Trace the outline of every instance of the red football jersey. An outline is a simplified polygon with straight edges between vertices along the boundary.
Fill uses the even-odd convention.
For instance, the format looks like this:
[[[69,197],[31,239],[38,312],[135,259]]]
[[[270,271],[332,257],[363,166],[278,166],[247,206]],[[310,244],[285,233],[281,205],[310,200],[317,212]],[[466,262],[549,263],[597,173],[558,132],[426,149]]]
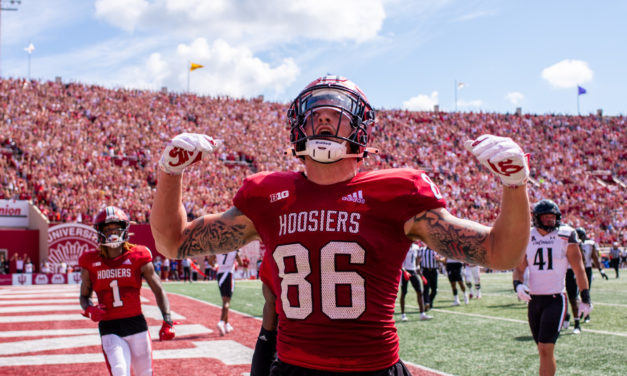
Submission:
[[[267,262],[263,261],[260,266],[260,268],[258,272],[259,276],[259,279],[270,288],[275,295],[277,295],[277,293],[274,289],[274,284],[272,281],[272,271],[270,268],[270,262]]]
[[[411,217],[423,211],[446,206],[439,190],[423,171],[408,169],[395,169],[360,173],[348,181],[330,185],[318,185],[308,180],[302,173],[292,172],[259,173],[247,178],[234,199],[234,205],[252,220],[267,249],[262,262],[271,269],[272,290],[277,292],[277,312],[279,316],[277,347],[279,358],[288,363],[307,368],[336,371],[373,371],[389,367],[398,361],[398,337],[393,318],[401,265],[412,242],[405,234],[404,225]]]
[[[100,256],[99,251],[86,251],[79,257],[79,265],[84,269],[88,270],[93,289],[98,297],[98,304],[106,304],[106,314],[103,320],[108,320],[132,317],[142,313],[140,301],[140,291],[142,284],[142,278],[141,267],[153,260],[150,250],[143,246],[137,245],[113,259]]]

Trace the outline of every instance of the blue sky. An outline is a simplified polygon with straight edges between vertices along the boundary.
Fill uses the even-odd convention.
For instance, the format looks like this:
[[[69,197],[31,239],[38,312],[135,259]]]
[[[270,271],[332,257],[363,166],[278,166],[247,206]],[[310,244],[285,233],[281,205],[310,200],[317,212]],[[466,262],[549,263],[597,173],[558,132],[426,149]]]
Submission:
[[[31,42],[35,48],[31,55],[31,77],[46,80],[61,76],[64,81],[76,81],[114,87],[128,87],[157,90],[164,86],[177,93],[187,90],[187,65],[189,61],[206,66],[190,73],[190,90],[203,95],[228,95],[236,97],[252,97],[263,94],[267,100],[288,102],[311,80],[327,73],[342,75],[356,82],[367,94],[372,105],[378,108],[432,109],[435,103],[443,110],[511,112],[520,106],[524,113],[577,113],[577,84],[588,91],[579,97],[580,113],[594,113],[600,108],[608,115],[627,114],[625,95],[627,85],[627,1],[592,1],[399,0],[22,0],[17,11],[3,11],[1,23],[1,77],[26,77],[28,73],[28,53],[24,50]],[[3,7],[11,7],[10,0],[2,0]],[[456,91],[455,81],[464,83]]]

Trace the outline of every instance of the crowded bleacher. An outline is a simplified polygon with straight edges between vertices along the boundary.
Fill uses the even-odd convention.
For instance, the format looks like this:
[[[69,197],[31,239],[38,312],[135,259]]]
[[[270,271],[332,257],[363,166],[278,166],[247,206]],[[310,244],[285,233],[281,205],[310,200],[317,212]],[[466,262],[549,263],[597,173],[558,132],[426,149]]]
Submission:
[[[1,79],[0,84],[0,198],[31,200],[51,222],[81,222],[89,224],[93,215],[106,203],[124,208],[136,222],[147,222],[156,181],[156,164],[165,143],[173,136],[183,131],[207,134],[224,141],[224,147],[202,167],[191,169],[186,173],[184,203],[190,218],[228,208],[244,177],[257,171],[302,169],[299,159],[283,155],[289,140],[286,118],[287,104],[267,102],[261,98],[245,99],[123,89],[112,89],[76,83],[28,81],[23,79]],[[623,240],[627,224],[624,208],[627,197],[627,136],[625,116],[528,115],[464,112],[416,112],[401,110],[380,110],[372,134],[371,145],[379,149],[381,154],[368,157],[361,168],[366,170],[393,167],[418,167],[427,171],[446,196],[449,210],[456,215],[489,224],[497,217],[501,187],[491,175],[477,172],[482,168],[463,147],[463,141],[485,133],[511,137],[531,154],[530,199],[551,198],[560,206],[565,222],[575,227],[584,226],[601,245]]]

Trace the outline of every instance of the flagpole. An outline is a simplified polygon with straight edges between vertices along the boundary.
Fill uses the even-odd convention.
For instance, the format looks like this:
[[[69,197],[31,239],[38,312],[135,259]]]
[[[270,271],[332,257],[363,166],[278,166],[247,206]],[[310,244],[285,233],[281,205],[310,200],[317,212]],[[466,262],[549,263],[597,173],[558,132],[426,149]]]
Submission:
[[[577,114],[579,117],[580,113],[579,100],[580,95],[581,94],[577,93]]]
[[[191,92],[190,91],[190,74],[191,68],[190,70],[191,64],[191,63],[189,60],[186,68],[187,72],[187,93]]]

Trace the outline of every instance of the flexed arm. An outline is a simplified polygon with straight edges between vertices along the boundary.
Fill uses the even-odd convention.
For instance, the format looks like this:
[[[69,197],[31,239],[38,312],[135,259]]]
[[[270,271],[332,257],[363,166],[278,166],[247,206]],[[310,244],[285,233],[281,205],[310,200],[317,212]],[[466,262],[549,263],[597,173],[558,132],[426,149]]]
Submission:
[[[205,135],[184,133],[175,137],[165,150],[159,164],[160,168],[155,196],[150,218],[151,229],[155,240],[157,250],[167,257],[180,259],[185,257],[206,254],[226,253],[234,250],[257,238],[257,232],[251,220],[234,207],[222,213],[206,215],[191,222],[187,222],[187,215],[182,203],[182,173],[185,168],[202,160],[202,158],[217,147],[219,143]]]
[[[529,172],[527,158],[518,145],[508,138],[485,135],[474,141],[467,142],[467,148],[504,183],[500,212],[492,228],[475,222],[455,217],[445,209],[441,208],[425,211],[416,215],[405,223],[405,232],[411,240],[421,240],[441,255],[474,264],[478,264],[495,269],[510,269],[520,264],[529,240],[530,224],[529,204],[526,183]]]

